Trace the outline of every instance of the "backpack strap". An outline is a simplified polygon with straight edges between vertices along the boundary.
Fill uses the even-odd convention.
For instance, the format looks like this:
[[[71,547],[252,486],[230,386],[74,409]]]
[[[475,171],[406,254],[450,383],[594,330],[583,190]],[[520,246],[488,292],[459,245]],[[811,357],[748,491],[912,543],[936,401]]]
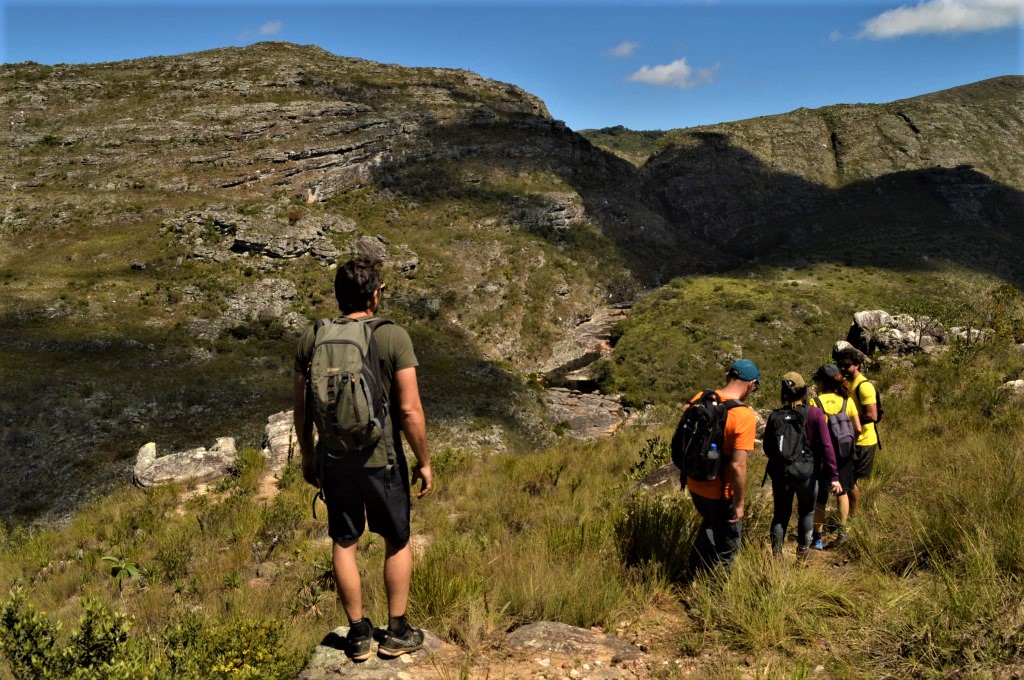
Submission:
[[[728,411],[735,407],[746,406],[746,404],[739,400],[735,399],[730,399],[723,402],[726,413],[726,423],[723,423],[723,429],[726,424],[727,426]],[[723,472],[720,476],[722,481],[723,497],[726,484],[726,476]],[[762,480],[762,487],[764,483]],[[732,456],[730,455],[730,461]]]
[[[386,487],[390,487],[390,471],[397,462],[397,454],[394,440],[393,425],[390,416],[390,405],[391,397],[390,393],[385,393],[382,409],[381,421],[386,452],[388,474],[386,480]],[[370,316],[358,321],[370,329],[369,350],[372,360],[377,361],[380,374],[383,375],[384,359],[380,356],[374,334],[379,327],[394,323],[389,320]]]
[[[860,399],[860,388],[866,383],[871,383],[876,392],[876,410],[880,404],[880,395],[879,397],[877,386],[866,379],[861,383],[859,384],[857,389],[858,395],[858,403]],[[883,448],[879,431],[877,420],[872,423],[874,427],[877,448],[880,450]],[[877,416],[877,410],[876,412],[876,418]],[[864,425],[862,422],[862,428]]]

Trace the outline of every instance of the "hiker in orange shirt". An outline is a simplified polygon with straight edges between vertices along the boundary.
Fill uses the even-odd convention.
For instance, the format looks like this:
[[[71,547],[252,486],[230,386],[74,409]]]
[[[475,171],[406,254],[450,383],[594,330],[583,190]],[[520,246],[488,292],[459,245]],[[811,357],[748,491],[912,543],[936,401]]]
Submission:
[[[746,490],[748,454],[755,449],[756,417],[750,406],[728,409],[722,448],[722,472],[717,480],[701,481],[687,476],[686,485],[697,512],[702,516],[702,522],[698,529],[690,559],[691,567],[694,571],[712,566],[720,562],[728,566],[734,559],[741,542]],[[743,402],[758,389],[760,373],[753,361],[740,359],[733,363],[726,375],[726,385],[716,391],[722,401],[733,399]]]

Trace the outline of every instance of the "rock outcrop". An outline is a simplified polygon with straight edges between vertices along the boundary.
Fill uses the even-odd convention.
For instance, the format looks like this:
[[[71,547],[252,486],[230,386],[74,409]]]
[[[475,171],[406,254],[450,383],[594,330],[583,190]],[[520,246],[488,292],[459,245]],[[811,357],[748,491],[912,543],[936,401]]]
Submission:
[[[137,486],[146,487],[167,483],[192,481],[207,482],[229,474],[235,462],[236,450],[234,437],[221,437],[208,449],[201,447],[157,457],[157,445],[152,442],[146,444],[138,451],[132,479]]]
[[[462,653],[457,647],[443,642],[432,633],[426,630],[423,650],[391,659],[382,657],[374,652],[365,662],[354,662],[346,656],[344,639],[348,631],[348,626],[342,626],[329,633],[315,650],[297,680],[336,680],[340,678],[352,678],[358,680],[406,680],[433,679],[438,677],[437,668],[458,668],[461,664]]]
[[[948,344],[949,335],[941,322],[928,316],[913,317],[906,314],[898,314],[893,316],[882,310],[856,312],[845,342],[869,356],[877,350],[887,354],[906,355],[922,352],[937,352]]]
[[[1024,398],[1024,379],[1019,379],[1017,380],[1009,381],[1005,383],[997,388],[999,393],[1009,398],[1016,399]]]
[[[662,202],[674,227],[746,258],[763,258],[774,251],[828,261],[841,249],[844,260],[877,265],[881,257],[902,268],[908,260],[935,256],[988,268],[994,258],[986,249],[1002,237],[962,238],[965,232],[1013,234],[1024,210],[1024,164],[1012,150],[1024,146],[1024,112],[1021,76],[1008,76],[918,97],[878,105],[838,105],[669,132],[643,168],[644,187]],[[846,242],[857,247],[822,246]]]

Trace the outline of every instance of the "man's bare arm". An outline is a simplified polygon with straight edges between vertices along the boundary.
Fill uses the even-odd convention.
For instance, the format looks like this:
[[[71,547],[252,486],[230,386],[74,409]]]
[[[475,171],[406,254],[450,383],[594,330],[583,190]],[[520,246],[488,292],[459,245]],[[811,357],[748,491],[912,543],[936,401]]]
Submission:
[[[417,460],[412,479],[414,485],[417,480],[421,480],[421,489],[416,495],[420,499],[432,490],[432,474],[429,451],[427,442],[425,416],[419,393],[417,375],[415,366],[397,370],[394,377],[402,430]]]
[[[748,456],[750,452],[746,450],[738,449],[733,451],[730,457],[730,465],[732,473],[733,503],[733,517],[729,523],[736,523],[743,519],[744,513],[745,491],[747,475],[747,464]]]

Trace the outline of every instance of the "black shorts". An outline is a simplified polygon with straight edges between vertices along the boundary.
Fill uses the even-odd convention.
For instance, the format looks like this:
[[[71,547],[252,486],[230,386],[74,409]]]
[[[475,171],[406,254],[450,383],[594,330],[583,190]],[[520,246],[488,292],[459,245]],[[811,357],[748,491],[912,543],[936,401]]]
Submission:
[[[870,478],[872,472],[874,459],[877,445],[869,445],[867,446],[855,446],[853,457],[856,461],[855,468],[855,475],[857,480]]]
[[[371,532],[381,535],[393,549],[400,549],[408,543],[410,535],[410,487],[405,465],[398,464],[387,468],[353,468],[327,459],[324,463],[321,481],[328,515],[328,534],[336,543],[356,540],[362,535],[367,524]]]
[[[838,467],[839,480],[842,487],[842,492],[838,495],[843,495],[849,492],[853,488],[855,481],[855,466],[853,454],[844,459],[837,461]],[[826,505],[831,493],[831,478],[826,479],[827,475],[819,478],[817,498],[816,501],[819,505]]]

